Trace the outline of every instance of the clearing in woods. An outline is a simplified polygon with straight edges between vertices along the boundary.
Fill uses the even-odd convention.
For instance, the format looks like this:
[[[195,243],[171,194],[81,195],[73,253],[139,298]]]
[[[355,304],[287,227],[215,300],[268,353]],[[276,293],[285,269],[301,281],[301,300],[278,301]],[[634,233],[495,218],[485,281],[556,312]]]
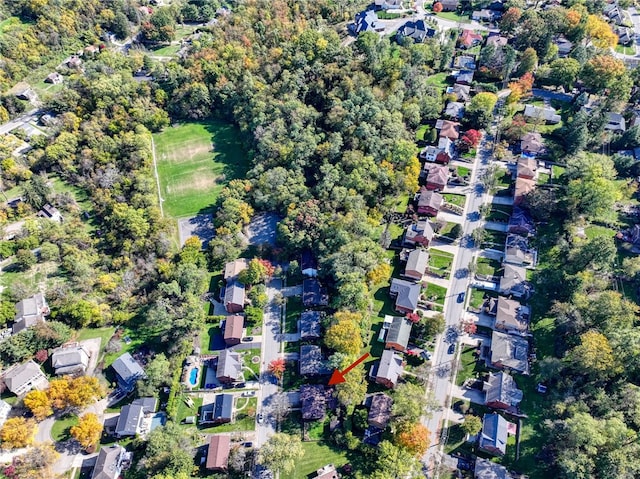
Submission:
[[[222,187],[230,180],[243,177],[248,168],[247,156],[240,139],[240,133],[234,126],[222,121],[210,121],[208,122],[189,122],[170,127],[154,135],[158,175],[165,214],[175,218],[183,217],[205,212],[210,212]]]

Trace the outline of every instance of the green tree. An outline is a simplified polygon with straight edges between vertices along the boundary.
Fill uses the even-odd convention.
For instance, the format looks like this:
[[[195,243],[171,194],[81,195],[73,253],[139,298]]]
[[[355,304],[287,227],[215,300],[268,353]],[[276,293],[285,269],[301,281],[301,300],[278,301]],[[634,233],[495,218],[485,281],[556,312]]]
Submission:
[[[580,75],[581,80],[585,83],[585,86],[594,92],[599,93],[605,90],[614,88],[616,85],[626,73],[626,67],[622,61],[608,55],[597,55],[586,62]]]
[[[482,421],[480,417],[473,415],[466,415],[463,422],[460,426],[465,433],[471,435],[475,435],[479,433],[482,428]]]
[[[493,117],[493,111],[498,99],[495,94],[487,92],[482,92],[474,96],[467,108],[465,118],[472,128],[480,129],[488,127]]]
[[[160,353],[155,356],[146,366],[145,369],[146,379],[137,381],[137,389],[139,397],[155,396],[159,393],[160,387],[164,385],[169,385],[171,378],[168,373],[171,369],[171,364],[164,354]]]
[[[516,74],[519,77],[529,72],[533,72],[537,68],[538,62],[538,56],[534,48],[529,47],[523,52]]]
[[[401,383],[395,389],[392,395],[394,402],[392,408],[393,422],[397,427],[405,424],[410,424],[418,422],[421,416],[425,414],[428,403],[424,392],[424,388],[412,383]]]
[[[25,271],[30,269],[31,267],[35,265],[37,261],[36,257],[34,253],[27,249],[20,249],[16,252],[15,259],[15,264],[21,271]]]
[[[572,58],[560,58],[555,60],[550,64],[549,81],[554,85],[563,87],[567,90],[572,88],[577,78],[581,68],[580,62]]]
[[[570,180],[568,185],[567,194],[570,205],[574,213],[602,217],[611,213],[614,203],[621,198],[620,192],[614,181],[616,177],[615,167],[611,158],[603,155],[589,154],[581,154],[567,161],[567,169],[565,173]]]
[[[258,455],[258,462],[264,465],[276,473],[290,474],[294,469],[296,464],[304,455],[304,451],[299,437],[282,433],[274,433],[269,439],[260,449]]]
[[[417,477],[421,469],[421,463],[409,450],[395,445],[387,440],[385,440],[380,443],[378,450],[378,458],[376,467],[380,475],[371,477],[377,478],[413,478]]]

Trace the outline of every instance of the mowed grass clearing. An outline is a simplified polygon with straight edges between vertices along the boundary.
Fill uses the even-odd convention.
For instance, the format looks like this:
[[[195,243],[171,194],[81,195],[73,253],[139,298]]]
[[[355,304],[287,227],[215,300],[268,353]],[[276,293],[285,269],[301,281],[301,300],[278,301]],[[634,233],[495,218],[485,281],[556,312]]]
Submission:
[[[210,211],[220,191],[229,180],[242,177],[248,168],[246,153],[242,146],[238,130],[230,124],[220,121],[190,122],[167,128],[154,136],[156,159],[164,210],[166,215],[177,218]]]

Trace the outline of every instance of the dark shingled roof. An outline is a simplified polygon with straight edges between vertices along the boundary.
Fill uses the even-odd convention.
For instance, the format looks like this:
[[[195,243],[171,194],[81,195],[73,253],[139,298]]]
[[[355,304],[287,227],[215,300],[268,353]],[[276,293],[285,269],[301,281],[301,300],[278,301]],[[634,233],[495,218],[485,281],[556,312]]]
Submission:
[[[302,385],[300,388],[300,396],[303,420],[320,420],[325,417],[326,405],[326,393],[323,385]]]

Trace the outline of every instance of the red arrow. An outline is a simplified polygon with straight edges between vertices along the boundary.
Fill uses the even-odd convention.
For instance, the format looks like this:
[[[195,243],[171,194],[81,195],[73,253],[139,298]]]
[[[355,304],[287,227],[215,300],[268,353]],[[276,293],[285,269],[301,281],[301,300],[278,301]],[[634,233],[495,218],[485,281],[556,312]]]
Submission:
[[[328,383],[329,386],[338,384],[346,381],[344,375],[348,373],[358,365],[367,359],[370,355],[369,353],[365,353],[352,364],[342,371],[335,369]]]

